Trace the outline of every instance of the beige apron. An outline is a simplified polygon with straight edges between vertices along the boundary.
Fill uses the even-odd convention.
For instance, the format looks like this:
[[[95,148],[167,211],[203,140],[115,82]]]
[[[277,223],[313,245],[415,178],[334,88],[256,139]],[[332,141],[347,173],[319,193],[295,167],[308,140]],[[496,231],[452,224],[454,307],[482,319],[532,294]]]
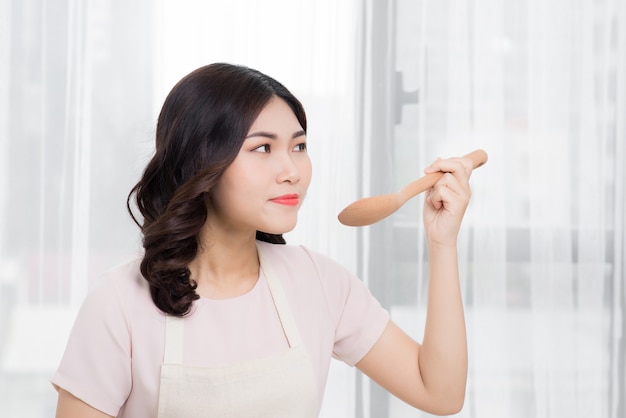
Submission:
[[[316,418],[318,407],[317,387],[310,359],[303,345],[280,282],[273,272],[271,266],[263,256],[262,248],[258,246],[261,269],[265,277],[289,346],[287,350],[268,357],[248,361],[231,366],[212,368],[188,367],[182,366],[184,319],[166,315],[166,329],[164,362],[161,368],[161,374],[158,409],[158,418],[184,418],[207,417],[234,418],[252,417],[257,418],[269,417],[274,418]]]

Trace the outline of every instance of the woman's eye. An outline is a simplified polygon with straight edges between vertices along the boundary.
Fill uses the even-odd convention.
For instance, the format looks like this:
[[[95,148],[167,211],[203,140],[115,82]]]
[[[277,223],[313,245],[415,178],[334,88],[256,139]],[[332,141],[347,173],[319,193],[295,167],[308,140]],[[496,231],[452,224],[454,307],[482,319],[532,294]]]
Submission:
[[[294,151],[298,151],[302,152],[307,150],[307,146],[306,143],[299,143],[294,147]]]
[[[251,151],[258,152],[269,153],[270,151],[270,145],[268,144],[264,144],[254,149]]]

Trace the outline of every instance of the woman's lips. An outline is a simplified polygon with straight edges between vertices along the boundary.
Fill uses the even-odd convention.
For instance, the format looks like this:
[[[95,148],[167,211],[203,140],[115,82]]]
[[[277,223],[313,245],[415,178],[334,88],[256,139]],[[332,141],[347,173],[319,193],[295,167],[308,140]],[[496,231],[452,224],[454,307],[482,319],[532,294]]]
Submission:
[[[289,206],[297,206],[299,203],[299,195],[295,194],[289,194],[281,196],[274,198],[269,200],[275,203],[284,205]]]

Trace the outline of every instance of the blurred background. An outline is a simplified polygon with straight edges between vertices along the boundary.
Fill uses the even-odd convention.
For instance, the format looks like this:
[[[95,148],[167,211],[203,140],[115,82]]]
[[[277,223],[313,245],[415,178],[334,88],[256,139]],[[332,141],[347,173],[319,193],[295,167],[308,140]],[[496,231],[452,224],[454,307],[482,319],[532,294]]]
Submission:
[[[460,156],[480,147],[489,153],[489,163],[472,174],[473,197],[460,236],[460,265],[468,331],[470,357],[467,399],[460,417],[475,418],[621,418],[626,417],[625,279],[626,127],[626,3],[621,0],[263,0],[90,0],[0,0],[0,409],[6,417],[53,417],[57,394],[48,382],[60,359],[78,307],[102,271],[135,255],[141,248],[138,230],[126,213],[125,199],[152,153],[156,116],[166,94],[178,79],[199,66],[218,61],[248,65],[278,78],[302,100],[309,115],[309,148],[314,167],[313,182],[297,228],[286,239],[330,255],[359,275],[398,323],[419,340],[423,332],[427,264],[419,196],[381,223],[362,228],[343,227],[335,217],[346,205],[361,197],[392,192],[422,175],[422,169],[437,157]],[[333,362],[321,417],[355,418],[428,417],[388,395],[353,368]]]

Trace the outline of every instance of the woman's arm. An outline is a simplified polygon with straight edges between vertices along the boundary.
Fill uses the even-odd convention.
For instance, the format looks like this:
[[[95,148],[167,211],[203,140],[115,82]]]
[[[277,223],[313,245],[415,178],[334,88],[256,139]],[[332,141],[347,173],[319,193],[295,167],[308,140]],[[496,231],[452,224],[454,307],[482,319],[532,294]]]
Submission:
[[[442,171],[447,172],[427,195],[424,210],[424,220],[429,258],[429,278],[427,314],[423,341],[421,346],[391,321],[378,341],[368,353],[356,366],[362,371],[394,395],[413,406],[436,415],[449,415],[460,411],[464,403],[467,373],[467,348],[465,324],[458,272],[458,263],[456,243],[461,221],[470,198],[469,178],[472,163],[464,159],[436,160],[425,172]]]
[[[112,417],[90,406],[63,389],[59,389],[56,413],[56,418],[110,418]]]

